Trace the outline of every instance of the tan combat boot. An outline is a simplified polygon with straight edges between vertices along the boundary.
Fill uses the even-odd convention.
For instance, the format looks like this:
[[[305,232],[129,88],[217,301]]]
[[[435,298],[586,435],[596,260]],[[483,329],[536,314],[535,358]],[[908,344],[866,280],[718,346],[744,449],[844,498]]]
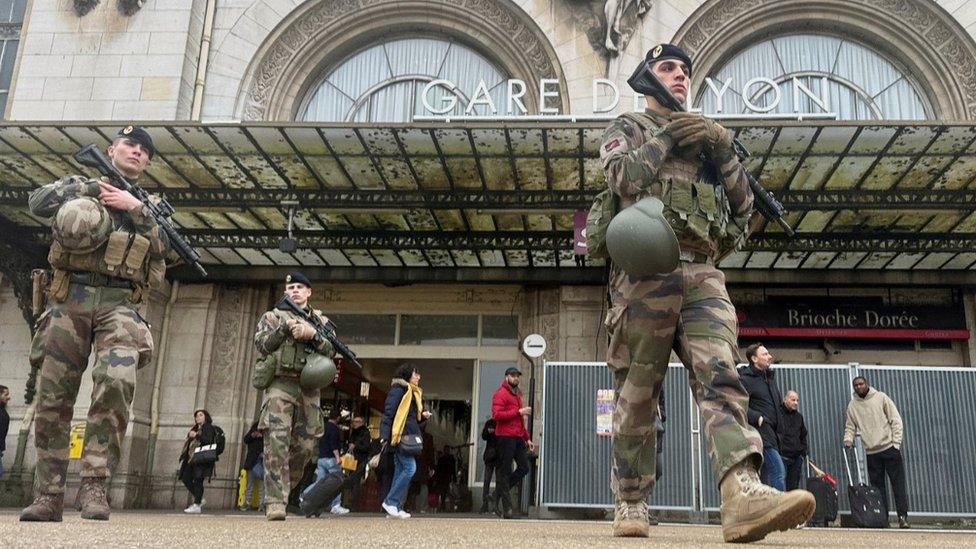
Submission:
[[[721,513],[724,541],[743,543],[760,540],[773,531],[785,531],[799,524],[805,523],[813,514],[816,505],[814,495],[804,490],[793,490],[789,492],[781,492],[762,483],[754,467],[749,462],[741,462],[732,468],[721,481],[720,488],[722,498]]]
[[[615,514],[613,524],[613,537],[649,537],[649,530],[648,509],[645,501],[630,502],[630,501],[618,500],[615,507]]]
[[[62,518],[64,494],[38,494],[30,505],[23,510],[20,516],[20,521],[35,522],[61,522]]]
[[[81,518],[95,520],[108,520],[110,513],[110,507],[107,500],[104,477],[84,477],[79,491]]]
[[[266,517],[268,521],[283,521],[286,517],[286,506],[282,503],[267,503],[266,508]]]

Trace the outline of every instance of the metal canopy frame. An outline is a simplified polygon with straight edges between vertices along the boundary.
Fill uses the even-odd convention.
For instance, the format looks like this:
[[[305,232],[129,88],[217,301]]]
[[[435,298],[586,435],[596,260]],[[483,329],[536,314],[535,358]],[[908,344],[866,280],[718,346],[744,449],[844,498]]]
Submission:
[[[175,218],[210,265],[269,267],[439,268],[494,267],[525,269],[578,268],[571,247],[573,211],[585,210],[605,184],[598,153],[605,122],[480,122],[391,125],[278,123],[146,123],[159,149],[142,183],[167,198],[178,211]],[[804,268],[811,269],[969,270],[976,265],[976,125],[961,123],[762,122],[728,121],[737,136],[753,154],[745,164],[790,209],[789,220],[798,230],[798,237],[788,241],[776,226],[762,226],[742,250],[724,259],[722,267],[746,269]],[[26,198],[32,188],[71,173],[89,173],[73,161],[72,154],[88,142],[107,147],[118,128],[114,122],[15,122],[0,124],[0,215],[16,228],[20,236],[41,248],[48,237],[45,222],[27,213]],[[286,234],[287,214],[283,201],[298,201],[295,236],[299,247],[294,253],[279,252],[276,242]]]

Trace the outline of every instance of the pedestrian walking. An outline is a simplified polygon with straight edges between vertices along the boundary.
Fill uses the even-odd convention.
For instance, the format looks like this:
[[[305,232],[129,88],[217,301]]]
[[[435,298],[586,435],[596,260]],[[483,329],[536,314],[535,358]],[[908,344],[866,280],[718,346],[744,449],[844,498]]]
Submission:
[[[244,500],[240,509],[244,511],[249,510],[254,487],[263,482],[264,472],[263,453],[264,441],[263,434],[258,428],[258,422],[254,421],[244,436],[243,441],[246,448],[245,459],[241,467],[247,472]],[[264,494],[263,489],[259,489],[261,493],[261,502],[258,507],[259,511],[264,509]]]
[[[414,365],[407,363],[398,367],[391,382],[391,387],[386,399],[380,429],[380,436],[385,446],[384,451],[392,455],[394,467],[390,488],[382,504],[383,510],[391,517],[406,519],[412,516],[401,508],[409,486],[416,469],[416,457],[422,450],[422,439],[420,423],[430,417],[430,412],[423,409],[422,392],[419,383],[421,376]],[[409,444],[403,444],[409,438]]]
[[[908,517],[909,502],[904,462],[901,450],[904,431],[901,415],[890,397],[870,386],[868,380],[862,376],[857,376],[852,382],[854,393],[846,411],[844,442],[845,447],[852,447],[855,434],[860,434],[867,458],[867,466],[870,483],[880,490],[886,510],[890,510],[886,478],[891,482],[900,528],[910,528]]]
[[[793,490],[798,488],[803,472],[803,466],[808,454],[808,434],[803,415],[798,411],[799,401],[798,391],[788,390],[784,398],[781,418],[782,424],[780,430],[780,450],[786,472],[786,478],[785,482],[787,490]]]
[[[0,478],[2,478],[4,472],[3,465],[3,456],[5,452],[5,444],[9,426],[9,415],[7,409],[7,405],[10,399],[10,393],[8,387],[0,385]]]
[[[492,480],[496,470],[499,458],[498,454],[496,430],[496,421],[489,417],[486,421],[481,434],[482,439],[485,441],[485,448],[483,453],[484,471],[483,496],[483,502],[480,510],[480,514],[493,513],[495,509],[493,499],[491,496],[491,488]]]
[[[782,426],[782,398],[781,393],[775,382],[775,375],[772,364],[773,357],[765,346],[759,343],[748,346],[745,353],[749,364],[740,371],[740,380],[749,397],[748,410],[748,422],[760,432],[763,448],[763,459],[760,471],[762,483],[781,491],[785,490],[786,471],[780,451],[780,430]]]
[[[525,425],[525,418],[531,414],[532,408],[523,404],[522,393],[519,387],[522,372],[515,367],[510,367],[505,372],[504,378],[492,396],[492,416],[496,424],[495,432],[499,453],[495,494],[494,501],[497,514],[504,518],[513,518],[513,503],[510,492],[512,488],[520,486],[522,480],[529,470],[528,453],[535,451],[535,446],[529,435]]]
[[[215,462],[217,457],[216,446],[216,434],[211,417],[208,411],[204,409],[194,411],[194,425],[189,429],[180,458],[181,465],[179,471],[179,477],[193,498],[193,502],[183,512],[190,514],[201,514],[203,505],[204,481],[212,476]],[[213,445],[213,450],[208,452],[204,449]]]
[[[317,463],[315,480],[303,491],[303,496],[311,490],[315,484],[319,482],[329,474],[342,473],[341,458],[341,433],[338,423],[340,416],[340,411],[336,408],[330,412],[328,421],[325,425],[323,434],[319,442],[319,451]],[[351,511],[341,505],[341,490],[328,506],[332,515],[342,515],[347,514]]]

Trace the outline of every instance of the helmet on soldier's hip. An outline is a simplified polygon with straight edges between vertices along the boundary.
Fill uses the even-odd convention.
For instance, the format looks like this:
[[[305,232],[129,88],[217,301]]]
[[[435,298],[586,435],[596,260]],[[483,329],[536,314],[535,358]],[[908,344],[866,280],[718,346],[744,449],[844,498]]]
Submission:
[[[321,389],[329,386],[335,379],[337,368],[333,360],[326,356],[319,353],[313,353],[308,356],[305,364],[301,371],[299,385],[304,389]]]
[[[107,210],[97,199],[90,197],[80,197],[68,201],[59,208],[53,220],[52,227],[54,238],[60,243],[62,247],[73,252],[92,252],[107,241],[113,228],[112,218]]]
[[[613,262],[620,267],[628,274],[636,276],[647,276],[670,272],[677,268],[679,260],[679,245],[673,230],[663,214],[664,204],[655,197],[647,197],[618,213],[611,221],[607,230],[606,243],[608,252]]]

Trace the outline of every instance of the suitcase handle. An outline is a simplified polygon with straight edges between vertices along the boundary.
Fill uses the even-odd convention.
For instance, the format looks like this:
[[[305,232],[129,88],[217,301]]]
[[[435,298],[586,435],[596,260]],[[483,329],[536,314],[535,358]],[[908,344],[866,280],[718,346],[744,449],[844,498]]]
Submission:
[[[856,435],[854,445],[849,449],[845,446],[843,449],[843,455],[844,459],[850,486],[855,486],[849,463],[847,452],[850,450],[854,452],[855,460],[855,464],[858,474],[858,484],[863,485],[864,483],[861,474],[859,458],[857,451],[857,443],[860,435]]]

